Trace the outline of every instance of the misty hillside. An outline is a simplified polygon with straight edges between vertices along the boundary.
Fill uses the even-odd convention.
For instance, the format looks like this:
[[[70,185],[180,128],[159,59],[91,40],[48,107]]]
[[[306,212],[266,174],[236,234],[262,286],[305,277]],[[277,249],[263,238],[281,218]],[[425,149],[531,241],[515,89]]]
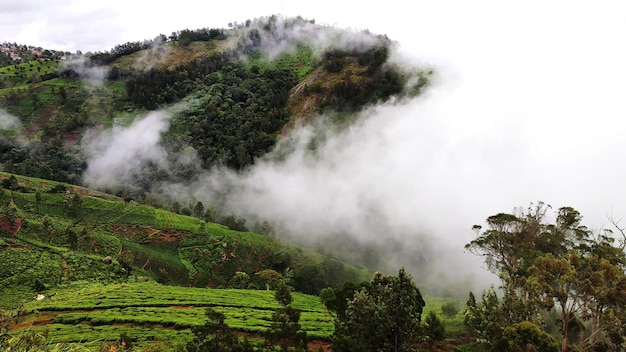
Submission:
[[[276,162],[305,151],[315,157],[318,145],[330,131],[346,129],[356,121],[359,113],[377,104],[419,95],[428,84],[431,71],[409,65],[394,57],[395,43],[385,36],[321,26],[299,17],[285,20],[273,16],[249,21],[230,29],[203,28],[194,30],[184,29],[167,36],[159,35],[154,39],[120,44],[105,52],[68,53],[11,62],[0,68],[0,168],[6,172],[90,187],[129,200],[191,216],[197,203],[217,214],[208,218],[238,230],[248,231],[251,226],[269,220],[279,236],[288,239],[307,235],[304,231],[289,229],[289,218],[279,221],[256,212],[259,207],[241,197],[242,184],[253,166]],[[349,236],[336,236],[335,230],[324,230],[327,236],[335,237],[339,244],[359,249],[343,255],[346,260],[376,268],[384,262],[376,244],[362,242]],[[316,244],[315,248],[336,256],[335,247]],[[387,238],[388,251],[402,245]]]
[[[0,284],[3,288],[0,309],[17,308],[19,304],[38,293],[51,291],[63,287],[81,287],[88,283],[106,283],[148,281],[156,281],[162,284],[190,287],[262,289],[273,288],[278,280],[284,277],[299,292],[316,294],[325,287],[337,287],[346,281],[361,281],[369,276],[368,271],[289,244],[275,238],[268,223],[255,225],[254,232],[236,231],[209,221],[206,214],[212,214],[212,208],[205,212],[200,202],[194,206],[193,216],[181,215],[85,188],[52,181],[0,173],[0,199],[3,205],[0,209],[0,260],[3,264],[0,274]],[[227,217],[221,220],[234,228],[241,226],[235,218]]]
[[[285,134],[297,124],[306,123],[319,114],[327,114],[339,121],[371,104],[382,102],[394,96],[415,95],[428,83],[427,74],[416,69],[407,70],[388,63],[392,42],[385,37],[364,33],[352,33],[315,25],[302,19],[283,22],[271,17],[250,22],[247,27],[227,30],[215,29],[183,30],[168,37],[161,35],[153,40],[121,44],[107,52],[67,55],[60,59],[44,59],[3,66],[0,95],[5,110],[3,117],[2,165],[6,171],[74,183],[85,183],[83,176],[88,164],[90,141],[111,128],[127,126],[152,111],[167,111],[168,126],[163,129],[163,145],[170,155],[183,150],[197,154],[199,166],[205,169],[221,165],[236,170],[243,170],[274,147],[281,132]],[[134,177],[133,183],[148,192],[155,177],[145,173]],[[186,178],[195,172],[179,162],[169,168],[185,171],[166,173],[174,180],[179,172]],[[164,169],[159,165],[149,165],[156,174]],[[51,153],[60,153],[61,158],[50,158]]]

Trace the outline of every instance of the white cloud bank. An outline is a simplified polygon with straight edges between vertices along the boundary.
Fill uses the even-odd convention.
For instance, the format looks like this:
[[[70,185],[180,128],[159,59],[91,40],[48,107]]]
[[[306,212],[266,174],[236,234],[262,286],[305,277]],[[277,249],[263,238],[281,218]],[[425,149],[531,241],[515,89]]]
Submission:
[[[0,130],[3,130],[15,128],[19,127],[21,125],[21,121],[17,117],[10,114],[5,110],[4,109],[0,109]]]
[[[94,131],[86,134],[83,140],[83,144],[86,148],[85,153],[89,161],[84,177],[85,182],[90,185],[105,186],[112,186],[120,184],[132,184],[135,180],[134,175],[151,162],[163,165],[167,153],[160,144],[161,136],[169,126],[169,113],[162,111],[155,111],[136,121],[126,128],[118,125],[107,131]]]

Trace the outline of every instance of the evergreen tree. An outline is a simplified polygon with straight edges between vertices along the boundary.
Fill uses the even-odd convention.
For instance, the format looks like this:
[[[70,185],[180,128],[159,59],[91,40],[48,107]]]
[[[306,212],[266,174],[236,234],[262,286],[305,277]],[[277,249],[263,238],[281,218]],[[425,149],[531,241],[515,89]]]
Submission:
[[[226,352],[250,352],[254,351],[252,347],[247,340],[240,342],[230,327],[225,322],[225,315],[210,308],[206,312],[207,322],[202,326],[191,329],[195,336],[193,340],[187,344],[186,349],[189,352],[211,352],[215,351]]]
[[[333,352],[339,352],[360,351],[364,352],[411,351],[410,345],[417,337],[422,311],[425,304],[419,291],[413,282],[411,277],[402,267],[397,277],[377,273],[371,283],[371,287],[357,292],[349,302],[344,315],[338,315],[335,324],[335,332],[333,338]]]
[[[292,298],[290,288],[284,281],[280,281],[277,286],[275,292],[275,299],[282,306],[273,312],[272,317],[272,325],[266,333],[268,342],[272,344],[277,344],[281,347],[282,351],[306,351],[306,332],[302,331],[299,323],[301,311],[291,306]]]
[[[425,321],[425,325],[423,329],[424,336],[433,343],[442,340],[444,337],[445,329],[443,324],[441,320],[434,311],[430,311],[428,315],[426,316]]]

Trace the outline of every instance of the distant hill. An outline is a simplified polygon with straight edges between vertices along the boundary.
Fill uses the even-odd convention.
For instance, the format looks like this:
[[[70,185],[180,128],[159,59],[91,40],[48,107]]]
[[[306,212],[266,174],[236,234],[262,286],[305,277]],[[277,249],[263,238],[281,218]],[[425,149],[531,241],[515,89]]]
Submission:
[[[280,136],[322,112],[341,120],[371,104],[384,101],[393,96],[417,95],[429,82],[430,71],[398,66],[387,62],[393,42],[386,37],[365,33],[355,33],[317,25],[301,18],[290,19],[280,23],[276,17],[258,19],[236,29],[204,29],[180,31],[169,37],[159,36],[152,40],[121,44],[106,52],[90,53],[63,61],[56,55],[46,62],[37,60],[0,67],[0,106],[10,115],[19,120],[19,127],[0,129],[0,164],[5,171],[79,184],[85,168],[85,157],[78,146],[87,131],[109,127],[117,123],[127,123],[151,110],[167,108],[177,103],[186,103],[177,112],[166,135],[168,151],[190,146],[196,150],[206,169],[220,164],[238,170],[248,167],[273,147]],[[30,142],[28,148],[18,141],[25,138]],[[149,185],[154,181],[149,178],[138,183]]]
[[[70,55],[70,53],[51,49],[15,43],[4,42],[0,44],[0,65],[2,66],[25,63],[33,61],[57,60],[65,58]]]

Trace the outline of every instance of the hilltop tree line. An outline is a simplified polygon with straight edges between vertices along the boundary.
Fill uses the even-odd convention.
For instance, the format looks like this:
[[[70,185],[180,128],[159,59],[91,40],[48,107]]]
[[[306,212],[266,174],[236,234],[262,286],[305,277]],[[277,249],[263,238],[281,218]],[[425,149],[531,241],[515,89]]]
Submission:
[[[213,28],[203,28],[192,30],[186,29],[174,32],[169,37],[162,34],[151,40],[135,41],[117,45],[108,51],[89,53],[86,54],[91,65],[96,65],[100,66],[109,65],[119,58],[125,56],[144,50],[157,48],[169,41],[175,41],[178,45],[187,46],[195,41],[225,40],[227,37],[223,29]]]

